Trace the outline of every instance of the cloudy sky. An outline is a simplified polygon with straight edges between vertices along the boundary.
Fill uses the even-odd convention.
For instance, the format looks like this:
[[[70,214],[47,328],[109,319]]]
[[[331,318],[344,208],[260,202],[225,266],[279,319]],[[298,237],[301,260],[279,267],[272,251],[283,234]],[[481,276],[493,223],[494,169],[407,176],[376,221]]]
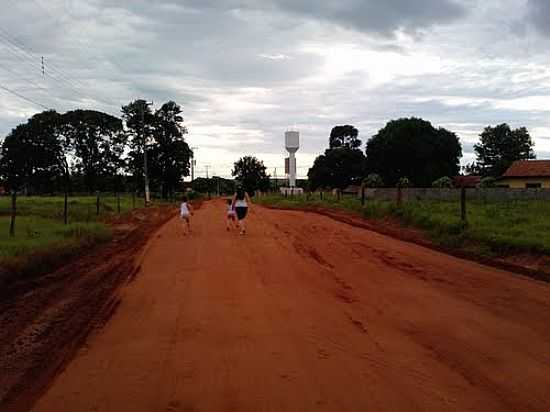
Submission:
[[[79,107],[100,110],[119,115],[121,105],[139,97],[159,103],[172,99],[183,106],[190,144],[197,148],[198,174],[203,176],[208,164],[212,174],[229,175],[233,161],[247,153],[263,159],[271,174],[276,166],[280,176],[284,165],[283,134],[287,128],[296,128],[301,132],[302,146],[298,154],[298,174],[304,176],[316,155],[326,148],[331,127],[338,124],[354,124],[364,142],[393,117],[418,116],[456,132],[462,140],[465,164],[473,159],[472,147],[483,127],[503,122],[528,127],[536,143],[537,157],[550,159],[550,0],[223,0],[0,0],[0,137],[44,106],[61,112]],[[45,57],[45,75],[42,74],[41,55]]]

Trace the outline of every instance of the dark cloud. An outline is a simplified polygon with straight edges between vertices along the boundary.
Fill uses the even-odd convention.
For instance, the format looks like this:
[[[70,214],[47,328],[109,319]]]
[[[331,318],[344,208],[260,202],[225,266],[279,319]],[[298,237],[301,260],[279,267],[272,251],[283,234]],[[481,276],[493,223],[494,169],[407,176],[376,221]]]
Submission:
[[[527,6],[528,8],[528,14],[529,18],[532,22],[538,31],[545,35],[550,36],[550,1],[546,0],[528,0]]]
[[[318,19],[342,25],[349,28],[363,32],[390,35],[399,29],[408,32],[417,32],[434,25],[451,22],[464,16],[467,12],[462,5],[452,0],[387,0],[383,1],[375,0],[333,0],[329,1],[307,0],[274,0],[275,5],[284,10],[292,12],[305,17]]]

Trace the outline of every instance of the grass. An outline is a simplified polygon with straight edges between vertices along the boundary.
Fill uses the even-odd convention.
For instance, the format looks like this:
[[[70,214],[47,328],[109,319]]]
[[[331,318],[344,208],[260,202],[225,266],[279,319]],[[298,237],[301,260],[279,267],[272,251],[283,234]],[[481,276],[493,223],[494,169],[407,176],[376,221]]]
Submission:
[[[118,213],[117,200],[113,195],[105,195],[100,197],[100,214],[97,216],[96,200],[96,196],[89,196],[69,197],[68,202],[68,218],[69,222],[89,222],[96,221],[107,215],[112,215]],[[19,196],[17,199],[17,212],[18,216],[31,216],[47,218],[63,221],[64,200],[62,196],[39,196],[33,197]],[[11,200],[8,195],[0,198],[0,216],[5,216],[10,214],[11,206]],[[133,199],[129,196],[120,196],[120,203],[121,213],[125,213],[133,208]],[[135,199],[136,207],[141,207],[143,203],[142,199]]]
[[[365,207],[361,206],[360,200],[352,197],[345,198],[339,202],[332,196],[325,197],[323,200],[303,197],[286,198],[277,195],[260,198],[258,202],[289,208],[301,208],[311,206],[333,207],[355,211],[370,219],[396,218],[401,224],[421,229],[428,233],[432,240],[445,246],[469,249],[478,253],[488,255],[504,255],[508,253],[525,252],[540,254],[550,254],[550,202],[536,201],[478,202],[471,201],[467,203],[467,226],[460,221],[460,206],[458,202],[440,201],[419,201],[403,202],[401,207],[390,201],[367,201]]]
[[[113,196],[102,195],[100,199],[100,215],[96,214],[96,196],[70,197],[68,203],[68,225],[63,225],[63,210],[64,200],[62,196],[42,197],[32,197],[20,196],[17,200],[16,237],[9,237],[11,199],[7,196],[0,197],[0,285],[21,276],[29,276],[43,274],[65,262],[68,258],[93,245],[111,239],[111,232],[108,225],[104,223],[104,218],[118,214],[117,199]],[[133,209],[132,197],[124,196],[120,198],[121,214]],[[142,207],[142,199],[135,199],[136,207]]]

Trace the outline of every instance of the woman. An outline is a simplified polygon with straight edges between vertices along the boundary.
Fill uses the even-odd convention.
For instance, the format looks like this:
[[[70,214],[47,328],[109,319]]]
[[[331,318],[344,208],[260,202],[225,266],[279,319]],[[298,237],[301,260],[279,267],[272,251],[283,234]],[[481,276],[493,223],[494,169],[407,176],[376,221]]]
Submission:
[[[240,235],[244,235],[246,233],[245,224],[245,219],[247,215],[248,211],[249,204],[252,204],[249,196],[243,188],[238,188],[232,199],[232,205],[236,213],[240,230]]]

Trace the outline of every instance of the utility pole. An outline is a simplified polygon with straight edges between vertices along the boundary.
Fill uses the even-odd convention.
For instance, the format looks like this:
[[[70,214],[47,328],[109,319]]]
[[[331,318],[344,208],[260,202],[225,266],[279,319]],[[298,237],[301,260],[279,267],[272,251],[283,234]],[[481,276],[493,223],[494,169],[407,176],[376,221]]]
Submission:
[[[145,106],[149,106],[155,104],[152,102],[143,102],[145,103],[140,105],[141,123],[141,128],[143,147],[143,159],[144,163],[143,167],[144,177],[144,196],[145,206],[149,205],[150,199],[150,194],[148,172],[147,145],[147,140],[145,134],[144,114],[145,110]]]
[[[193,183],[194,179],[194,173],[196,164],[195,155],[195,150],[199,149],[197,148],[199,147],[191,147],[192,152],[191,157],[191,183]]]

